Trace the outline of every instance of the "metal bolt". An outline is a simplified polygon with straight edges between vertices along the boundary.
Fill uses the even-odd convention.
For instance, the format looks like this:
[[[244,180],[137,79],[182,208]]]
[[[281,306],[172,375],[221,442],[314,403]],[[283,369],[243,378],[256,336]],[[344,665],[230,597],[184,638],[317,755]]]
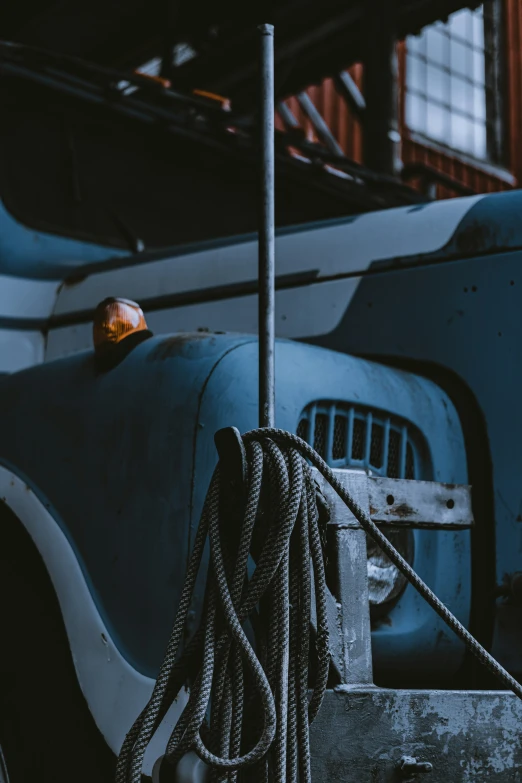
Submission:
[[[397,765],[397,768],[403,778],[413,774],[420,773],[424,774],[433,771],[433,765],[429,762],[418,761],[415,757],[407,756],[402,756]]]

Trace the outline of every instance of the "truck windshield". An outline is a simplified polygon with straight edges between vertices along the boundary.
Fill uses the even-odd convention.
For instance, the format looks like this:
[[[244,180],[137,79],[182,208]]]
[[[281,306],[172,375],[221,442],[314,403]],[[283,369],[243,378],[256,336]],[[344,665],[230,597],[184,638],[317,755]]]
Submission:
[[[0,86],[3,120],[0,131],[0,198],[8,212],[21,223],[33,229],[128,251],[149,250],[255,232],[257,225],[257,146],[247,119],[231,118],[215,105],[208,107],[167,90],[142,82],[140,89],[119,90],[121,75],[79,61],[53,60],[54,56],[0,43],[0,58],[8,59],[10,68]],[[334,177],[324,165],[299,160],[288,153],[288,142],[283,139],[279,146],[276,198],[276,224],[284,226],[343,216],[384,206],[374,183],[368,188],[353,176]],[[417,201],[415,193],[397,183],[395,192],[387,182],[389,206]]]

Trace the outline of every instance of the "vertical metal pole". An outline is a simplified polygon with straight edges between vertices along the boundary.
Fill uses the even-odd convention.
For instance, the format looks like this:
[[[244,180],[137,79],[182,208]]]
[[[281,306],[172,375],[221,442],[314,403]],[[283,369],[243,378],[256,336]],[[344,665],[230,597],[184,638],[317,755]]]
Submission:
[[[273,41],[274,29],[272,25],[264,24],[259,26],[260,38],[260,65],[261,79],[260,102],[260,134],[262,159],[261,172],[259,247],[258,279],[259,283],[258,309],[259,349],[259,427],[275,427],[275,232],[274,194],[275,186],[274,161],[274,50]]]

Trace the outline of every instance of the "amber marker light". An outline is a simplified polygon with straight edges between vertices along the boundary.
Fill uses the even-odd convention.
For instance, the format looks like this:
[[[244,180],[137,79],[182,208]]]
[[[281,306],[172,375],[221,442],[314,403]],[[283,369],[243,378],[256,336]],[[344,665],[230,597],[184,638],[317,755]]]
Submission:
[[[148,328],[143,312],[137,303],[128,299],[110,297],[104,300],[96,308],[93,321],[93,340],[95,352],[98,358],[109,361],[102,363],[108,367],[117,363],[136,345],[148,337],[152,336]]]
[[[231,111],[231,104],[230,99],[220,95],[208,91],[197,89],[193,89],[193,94],[199,97],[201,97],[220,104],[222,110],[227,111]]]
[[[146,79],[163,87],[166,89],[171,89],[171,83],[169,80],[156,75],[149,74],[135,69],[134,73],[143,79]]]

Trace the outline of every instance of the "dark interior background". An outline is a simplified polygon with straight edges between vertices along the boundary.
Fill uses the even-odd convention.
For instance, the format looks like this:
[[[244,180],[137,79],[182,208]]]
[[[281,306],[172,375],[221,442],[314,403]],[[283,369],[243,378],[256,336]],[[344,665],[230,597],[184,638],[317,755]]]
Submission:
[[[230,97],[237,106],[254,106],[258,79],[256,64],[258,44],[256,26],[266,21],[275,25],[275,54],[278,98],[290,95],[365,58],[366,50],[372,46],[370,21],[391,10],[399,39],[438,19],[443,19],[462,5],[462,0],[361,0],[253,0],[239,2],[235,0],[190,0],[62,0],[3,0],[0,4],[0,38],[86,59],[97,64],[135,68],[154,54],[167,55],[170,48],[180,42],[190,43],[196,56],[178,67],[170,75],[178,88],[212,89]],[[470,0],[470,7],[480,4]]]
[[[1,81],[0,98],[3,108],[0,123],[0,196],[11,213],[24,224],[40,230],[127,248],[139,239],[147,249],[256,231],[258,226],[256,193],[258,172],[255,149],[238,150],[234,137],[217,147],[200,140],[168,132],[157,125],[119,116],[103,106],[97,106],[21,80]],[[314,190],[313,177],[305,183],[298,177],[280,175],[276,181],[277,224],[281,226],[350,214],[354,210],[345,199],[324,190]]]

